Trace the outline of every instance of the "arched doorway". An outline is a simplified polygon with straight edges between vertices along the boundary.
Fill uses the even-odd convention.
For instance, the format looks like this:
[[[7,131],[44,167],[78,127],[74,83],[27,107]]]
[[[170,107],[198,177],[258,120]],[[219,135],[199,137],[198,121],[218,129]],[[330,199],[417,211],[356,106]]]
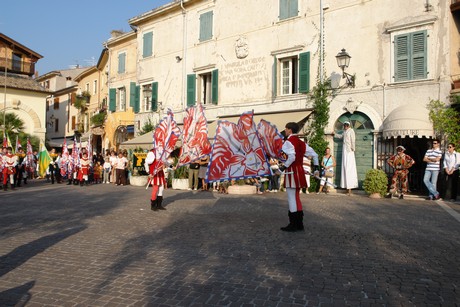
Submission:
[[[370,118],[363,113],[359,112],[354,112],[353,114],[349,113],[345,113],[338,118],[334,125],[334,132],[338,134],[343,134],[343,123],[347,121],[350,122],[352,128],[354,129],[356,138],[355,149],[355,155],[357,170],[359,187],[361,188],[366,172],[373,167],[373,134],[374,126]],[[335,183],[340,187],[342,153],[343,143],[341,139],[334,138],[334,154],[336,158],[336,170]]]

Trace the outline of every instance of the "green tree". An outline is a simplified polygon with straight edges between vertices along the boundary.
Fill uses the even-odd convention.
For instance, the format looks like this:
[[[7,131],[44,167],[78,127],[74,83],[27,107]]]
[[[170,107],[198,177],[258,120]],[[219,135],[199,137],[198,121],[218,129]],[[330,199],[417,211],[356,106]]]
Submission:
[[[460,115],[458,111],[439,100],[431,100],[427,106],[429,112],[429,116],[430,120],[433,124],[433,127],[436,137],[443,141],[443,145],[451,142],[455,144],[459,144],[460,140],[460,123],[459,121]]]
[[[3,114],[1,112],[0,125],[6,127],[6,131],[7,133],[11,138],[11,134],[15,133],[16,134],[23,130],[24,128],[24,123],[16,114],[12,113],[6,113],[5,115],[5,119],[4,120]],[[5,120],[6,124],[4,126],[4,121]]]
[[[16,137],[17,137],[25,152],[26,151],[27,139],[29,139],[34,150],[39,150],[39,144],[40,142],[38,137],[29,134],[24,132],[25,125],[22,119],[19,118],[16,114],[12,113],[6,113],[5,115],[6,127],[6,131],[12,143],[12,147],[15,148],[16,146]],[[1,113],[0,122],[0,126],[3,126],[4,122],[3,113]]]
[[[140,131],[140,135],[141,135],[145,134],[154,130],[155,126],[152,122],[150,118],[149,118],[147,122],[146,121]]]

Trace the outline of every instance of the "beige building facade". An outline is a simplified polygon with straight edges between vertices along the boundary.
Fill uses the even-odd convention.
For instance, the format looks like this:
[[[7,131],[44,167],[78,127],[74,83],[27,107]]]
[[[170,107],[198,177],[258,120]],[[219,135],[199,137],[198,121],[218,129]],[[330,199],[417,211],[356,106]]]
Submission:
[[[361,183],[366,170],[373,167],[385,167],[385,161],[397,144],[404,144],[418,160],[418,165],[422,165],[420,158],[433,134],[426,107],[431,99],[449,102],[453,75],[459,71],[456,52],[458,36],[449,1],[381,0],[366,1],[344,0],[321,1],[282,0],[270,1],[235,1],[190,0],[175,1],[129,20],[137,39],[136,70],[136,82],[140,89],[140,107],[136,117],[140,127],[149,118],[159,122],[167,108],[171,108],[180,124],[187,106],[199,103],[204,104],[206,116],[211,127],[220,119],[236,120],[241,113],[253,110],[258,116],[271,118],[281,131],[287,121],[305,122],[314,103],[309,95],[319,76],[331,80],[330,117],[327,133],[340,132],[344,121],[351,121],[359,140],[358,176]],[[336,56],[343,49],[352,58],[344,73],[337,65]],[[328,140],[339,162],[336,169],[340,169],[341,142],[327,135]],[[413,169],[417,177],[413,189],[421,189],[420,178],[422,169]],[[308,121],[302,132],[308,132]]]

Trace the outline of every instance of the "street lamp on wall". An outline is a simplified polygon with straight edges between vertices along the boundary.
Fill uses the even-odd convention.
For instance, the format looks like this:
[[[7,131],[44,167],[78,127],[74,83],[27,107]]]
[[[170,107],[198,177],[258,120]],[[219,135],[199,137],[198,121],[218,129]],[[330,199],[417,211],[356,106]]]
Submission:
[[[348,68],[350,62],[351,56],[347,53],[345,49],[343,48],[336,56],[337,61],[337,65],[341,68],[342,72],[342,78],[346,78],[346,87],[350,87],[354,88],[355,86],[355,76],[349,74],[345,72],[345,69]]]

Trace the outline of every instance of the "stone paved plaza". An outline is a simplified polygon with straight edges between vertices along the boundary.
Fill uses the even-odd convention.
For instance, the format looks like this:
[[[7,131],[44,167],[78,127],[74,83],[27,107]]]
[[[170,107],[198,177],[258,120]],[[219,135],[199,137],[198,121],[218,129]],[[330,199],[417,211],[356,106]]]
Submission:
[[[154,212],[149,209],[149,191],[142,187],[99,184],[86,187],[47,184],[42,181],[36,181],[16,191],[0,192],[0,306],[309,306],[460,306],[460,203],[414,199],[370,199],[362,194],[349,197],[342,194],[326,195],[301,194],[305,213],[305,232],[284,233],[278,229],[288,223],[286,193],[267,193],[263,195],[224,195],[211,192],[165,190],[166,211]]]

